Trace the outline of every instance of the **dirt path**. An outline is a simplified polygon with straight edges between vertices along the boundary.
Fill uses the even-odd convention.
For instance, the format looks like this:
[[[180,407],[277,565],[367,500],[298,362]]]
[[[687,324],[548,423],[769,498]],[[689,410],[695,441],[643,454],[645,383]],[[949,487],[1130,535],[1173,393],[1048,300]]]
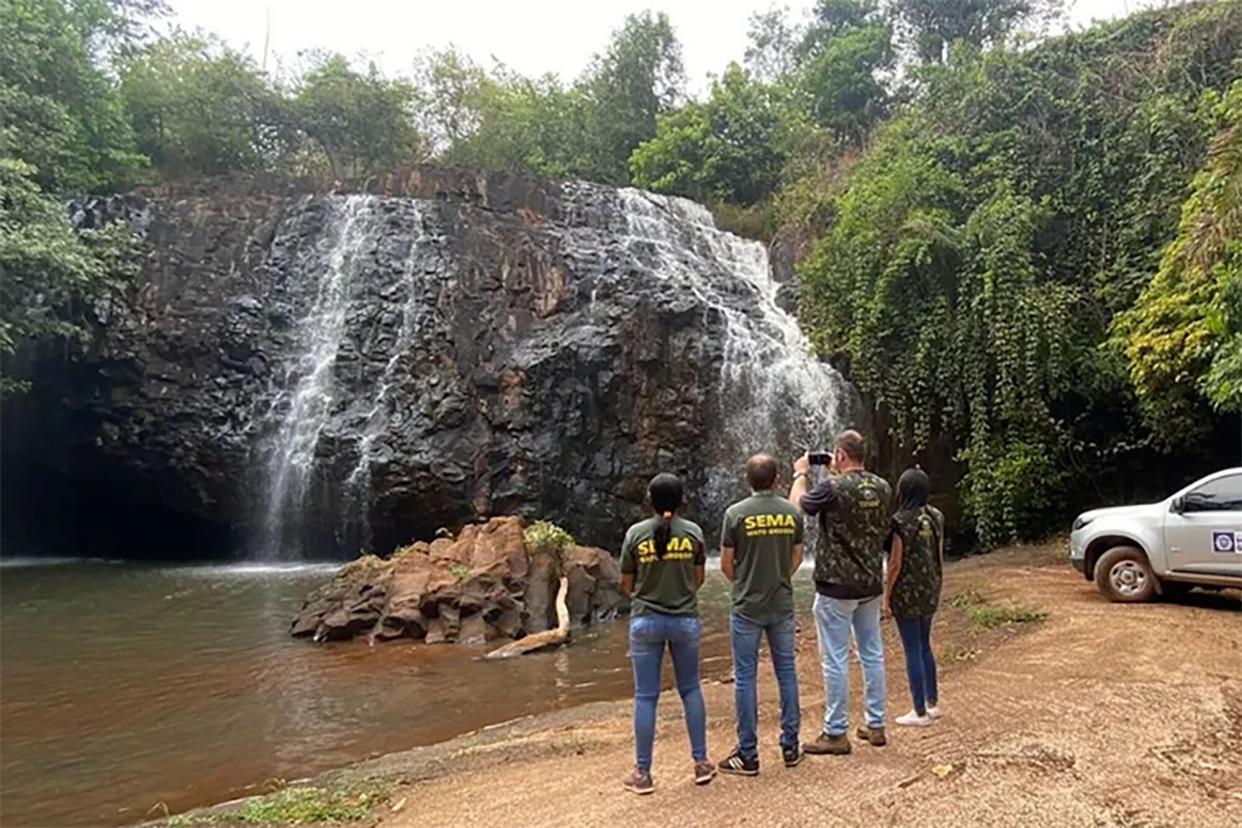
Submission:
[[[1048,614],[1042,621],[980,631],[967,606],[948,607],[938,618],[935,636],[941,662],[944,721],[922,731],[889,727],[890,745],[880,750],[857,744],[849,757],[808,757],[799,769],[783,769],[775,743],[775,687],[768,667],[761,671],[761,775],[755,779],[722,777],[703,789],[693,786],[677,694],[663,694],[654,770],[658,791],[644,799],[623,793],[618,782],[633,763],[628,702],[597,704],[374,762],[370,770],[396,774],[406,781],[380,810],[383,828],[426,828],[441,825],[1017,825],[1193,825],[1197,828],[1242,824],[1242,604],[1235,593],[1190,596],[1183,604],[1109,605],[1052,550],[1025,547],[952,565],[946,577],[946,598],[964,594],[993,608],[1018,605]],[[812,630],[805,620],[800,645],[805,738],[813,737],[822,715],[823,694]],[[716,760],[733,746],[732,687],[714,683],[706,687],[710,754]],[[890,719],[910,708],[899,647],[886,622]],[[852,688],[856,707],[861,688],[855,664]]]

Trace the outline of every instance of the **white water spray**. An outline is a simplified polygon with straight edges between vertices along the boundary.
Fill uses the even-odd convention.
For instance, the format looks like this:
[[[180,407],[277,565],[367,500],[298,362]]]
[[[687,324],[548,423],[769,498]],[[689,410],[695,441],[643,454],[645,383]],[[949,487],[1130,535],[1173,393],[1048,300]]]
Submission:
[[[323,273],[307,273],[304,277],[317,279],[317,292],[309,313],[300,321],[300,355],[293,365],[274,407],[287,409],[275,438],[268,465],[269,492],[264,529],[264,556],[270,559],[284,557],[298,526],[314,468],[316,447],[334,401],[334,370],[338,352],[345,333],[350,290],[379,226],[376,214],[377,197],[354,195],[331,200],[334,217],[330,225],[337,227]]]
[[[778,283],[772,278],[765,246],[718,229],[709,210],[696,202],[629,189],[619,191],[632,246],[642,246],[655,257],[655,276],[675,283],[724,320],[723,355],[718,393],[724,427],[714,447],[716,464],[709,473],[709,487],[724,495],[738,486],[738,473],[747,455],[764,450],[782,457],[827,444],[846,416],[850,398],[846,381],[831,367],[816,358],[796,319],[777,304]]]

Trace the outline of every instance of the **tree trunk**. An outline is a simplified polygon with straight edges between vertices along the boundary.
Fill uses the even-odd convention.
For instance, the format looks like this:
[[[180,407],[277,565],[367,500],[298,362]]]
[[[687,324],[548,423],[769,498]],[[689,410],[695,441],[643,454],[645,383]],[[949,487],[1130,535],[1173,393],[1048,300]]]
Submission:
[[[570,617],[567,604],[568,582],[567,577],[561,577],[556,602],[558,625],[556,629],[533,634],[505,645],[487,654],[486,659],[503,659],[561,645],[568,642],[570,637]]]

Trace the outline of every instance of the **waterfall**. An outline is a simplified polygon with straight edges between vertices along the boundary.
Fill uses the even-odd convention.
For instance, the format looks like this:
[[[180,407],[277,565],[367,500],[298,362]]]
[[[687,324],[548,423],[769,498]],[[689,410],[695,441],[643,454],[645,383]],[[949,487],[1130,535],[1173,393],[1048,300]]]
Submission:
[[[372,404],[366,414],[358,446],[359,460],[347,477],[346,486],[354,516],[360,528],[361,549],[368,552],[372,545],[370,517],[370,498],[372,491],[372,465],[376,458],[375,440],[388,432],[397,402],[392,399],[392,391],[401,381],[401,368],[405,367],[405,376],[410,376],[413,359],[411,352],[419,334],[430,321],[434,311],[434,299],[427,293],[443,264],[438,253],[424,244],[428,238],[419,204],[413,201],[413,224],[409,252],[405,261],[400,285],[406,290],[406,299],[402,306],[401,323],[378,381]]]
[[[710,212],[697,202],[630,189],[619,190],[630,248],[635,256],[649,260],[655,277],[674,282],[722,319],[724,338],[717,397],[722,428],[713,441],[707,500],[720,504],[739,490],[741,465],[752,452],[767,451],[782,456],[828,445],[847,415],[853,399],[847,383],[832,367],[818,360],[796,319],[777,304],[778,283],[773,279],[765,246],[718,229]]]
[[[299,323],[299,352],[273,405],[273,413],[284,412],[268,458],[268,500],[264,517],[263,554],[269,558],[286,557],[290,547],[296,547],[302,508],[311,483],[317,443],[335,400],[333,375],[338,353],[345,332],[351,285],[358,276],[366,257],[368,244],[377,233],[376,208],[379,199],[371,196],[356,195],[331,199],[332,225],[337,228],[321,272],[297,275],[317,281],[317,290],[309,311]]]
[[[520,395],[496,402],[497,375],[523,378],[522,368],[564,348],[567,372],[581,354],[579,336],[597,339],[611,359],[622,357],[623,309],[662,312],[661,302],[673,304],[690,329],[668,317],[647,329],[697,340],[694,395],[709,408],[694,408],[700,430],[689,443],[656,447],[695,471],[695,498],[707,518],[740,493],[742,463],[753,452],[770,451],[783,459],[828,442],[853,400],[847,382],[816,358],[793,316],[780,308],[764,245],[719,230],[705,207],[682,199],[577,182],[564,184],[545,222],[515,224],[436,202],[405,197],[329,196],[311,198],[285,220],[268,266],[284,276],[275,299],[293,326],[280,329],[284,369],[275,377],[261,443],[267,501],[260,501],[262,554],[268,558],[301,557],[304,550],[385,551],[425,520],[443,525],[472,507],[480,452],[493,453],[506,510],[516,504],[562,520],[575,518],[545,511],[547,496],[527,470],[546,462],[571,470],[561,487],[579,486],[594,472],[598,492],[626,469],[591,472],[590,463],[625,450],[636,411],[598,414],[602,431],[558,437],[553,422],[523,419],[542,408],[543,398]],[[533,289],[558,291],[564,304],[546,318],[531,313]],[[565,375],[570,394],[582,394],[581,376]]]

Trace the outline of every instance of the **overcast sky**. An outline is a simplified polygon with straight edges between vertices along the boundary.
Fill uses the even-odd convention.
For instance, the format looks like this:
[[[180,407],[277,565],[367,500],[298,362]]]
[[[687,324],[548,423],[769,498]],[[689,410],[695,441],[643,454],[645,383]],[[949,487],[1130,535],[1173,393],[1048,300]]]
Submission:
[[[666,11],[683,46],[683,58],[692,90],[703,89],[707,73],[719,73],[730,60],[740,60],[745,49],[748,20],[753,12],[771,7],[770,0],[458,0],[170,0],[178,23],[186,28],[202,28],[224,37],[232,46],[246,48],[258,59],[262,55],[267,15],[271,20],[270,51],[274,58],[292,62],[300,49],[323,48],[353,56],[364,54],[377,60],[387,72],[408,72],[419,50],[453,43],[481,63],[489,64],[493,56],[526,75],[554,72],[567,80],[577,75],[627,14],[648,9]],[[1095,19],[1113,18],[1167,0],[1070,0],[1069,25],[1078,28]],[[809,8],[814,2],[777,2],[797,10]]]

